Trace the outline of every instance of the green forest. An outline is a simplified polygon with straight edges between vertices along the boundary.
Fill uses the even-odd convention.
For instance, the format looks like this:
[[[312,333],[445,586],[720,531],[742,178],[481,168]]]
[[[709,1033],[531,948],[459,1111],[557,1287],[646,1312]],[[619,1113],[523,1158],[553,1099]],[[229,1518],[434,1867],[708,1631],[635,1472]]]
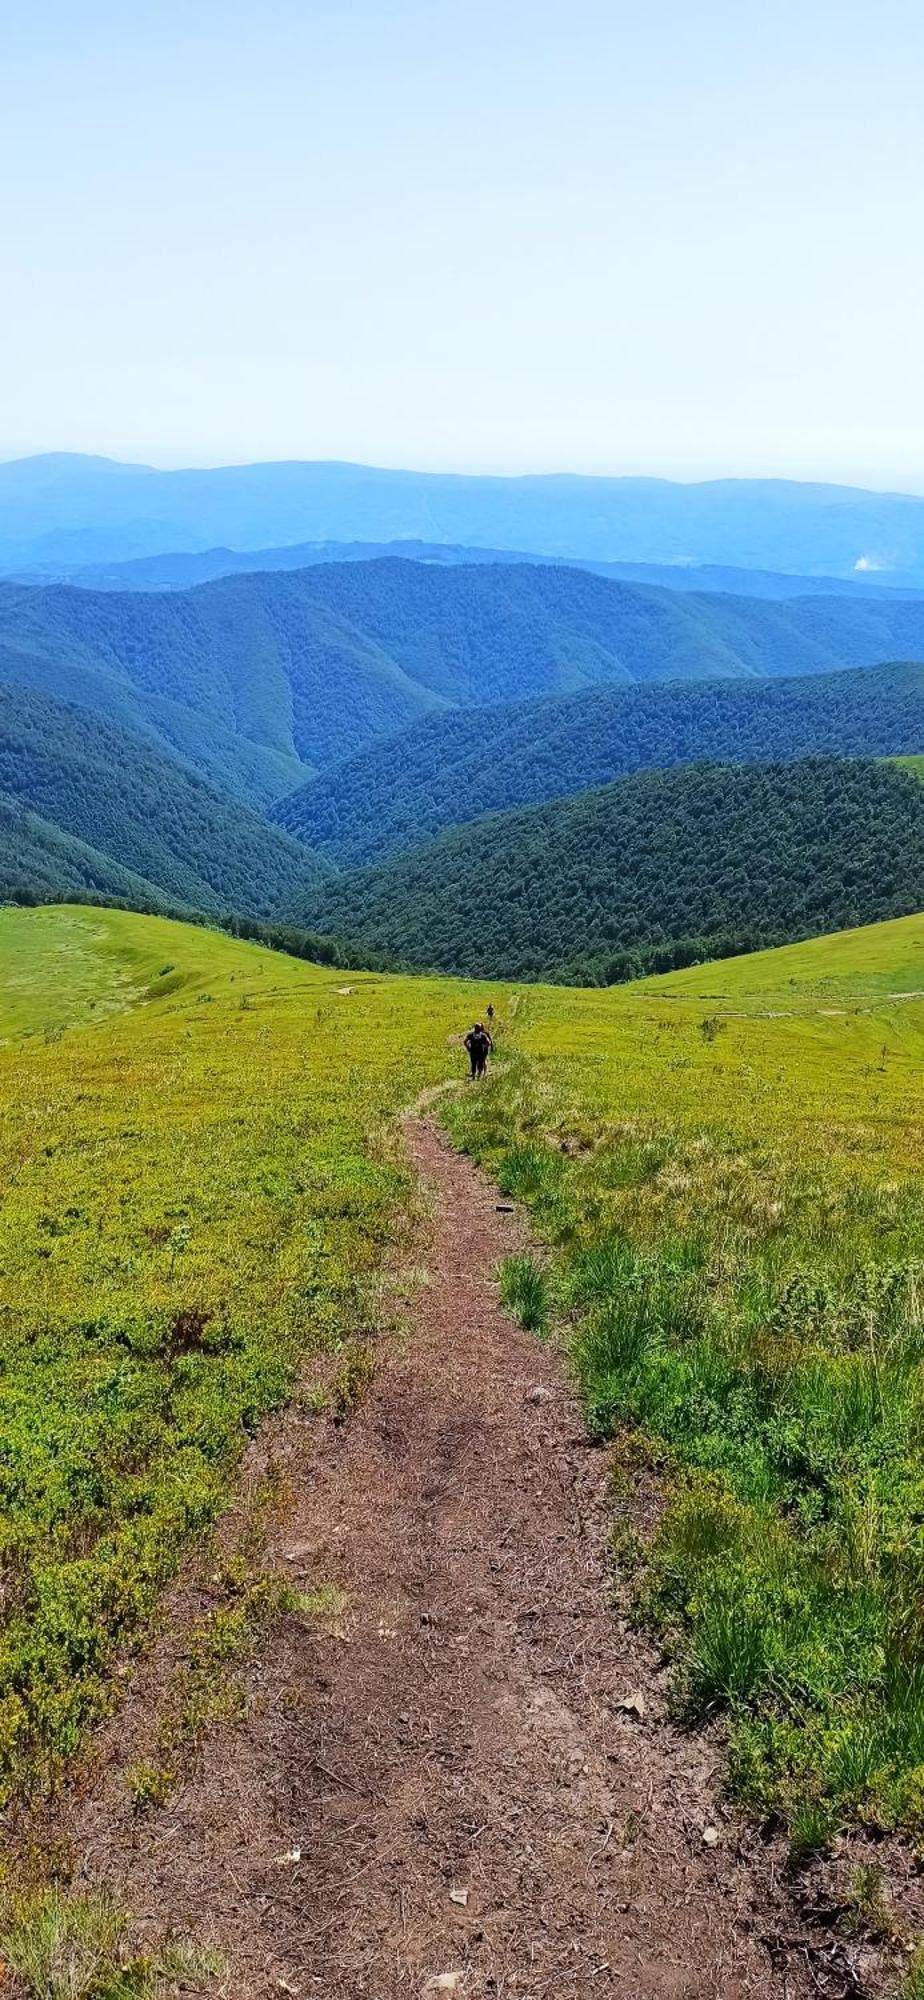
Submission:
[[[96,853],[89,887],[123,896],[143,889],[148,902],[161,897],[189,908],[208,911],[238,910],[265,917],[281,912],[324,871],[304,847],[235,800],[221,797],[192,772],[151,745],[72,706],[0,683],[0,794]],[[10,814],[3,828],[4,878],[33,895],[71,891],[90,865],[61,843],[43,836],[38,864],[35,824]]]
[[[138,910],[158,910],[163,906],[154,886],[120,866],[92,846],[70,836],[0,792],[0,903],[34,904],[72,900],[126,904]]]
[[[783,765],[725,766],[709,764],[642,773],[564,800],[512,813],[489,815],[379,866],[335,879],[311,894],[298,913],[306,923],[412,967],[471,975],[604,983],[911,913],[920,907],[924,890],[924,791],[914,777],[890,764],[820,758]]]
[[[297,572],[236,575],[177,592],[113,592],[0,584],[0,679],[76,704],[182,758],[212,784],[262,809],[309,781],[317,772],[437,711],[457,707],[468,711],[612,683],[735,679],[828,671],[924,654],[924,602],[830,597],[774,602],[625,585],[579,570],[529,564],[449,566],[395,560],[317,565]]]
[[[924,742],[924,665],[911,663],[784,679],[655,684],[643,687],[600,686],[563,697],[536,700],[492,711],[489,727],[481,711],[455,710],[422,720],[387,743],[373,745],[279,804],[274,817],[343,867],[356,867],[378,860],[481,813],[558,798],[639,770],[696,761],[773,761],[822,754],[857,756],[915,752]]]

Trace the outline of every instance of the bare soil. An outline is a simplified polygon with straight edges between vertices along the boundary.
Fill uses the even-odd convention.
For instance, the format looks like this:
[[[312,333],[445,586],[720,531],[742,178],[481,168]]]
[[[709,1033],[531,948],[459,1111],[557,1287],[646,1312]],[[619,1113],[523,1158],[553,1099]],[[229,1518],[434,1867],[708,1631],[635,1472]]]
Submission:
[[[139,1819],[123,1783],[127,1750],[158,1697],[144,1675],[99,1749],[93,1784],[72,1803],[72,1830],[86,1876],[112,1884],[147,1927],[209,1935],[227,1954],[233,2000],[291,1994],[302,2000],[386,2000],[453,1992],[462,2000],[588,2000],[611,1995],[677,2000],[786,2000],[862,1993],[849,1952],[797,1921],[777,1848],[740,1826],[721,1798],[722,1743],[678,1732],[667,1719],[658,1657],[611,1605],[606,1562],[608,1453],[589,1447],[561,1358],[501,1314],[494,1275],[500,1258],[523,1243],[523,1225],[471,1163],[455,1154],[428,1118],[408,1118],[404,1140],[431,1204],[429,1242],[417,1251],[429,1275],[415,1293],[409,1337],[388,1342],[369,1393],[345,1425],[283,1416],[274,1438],[295,1494],[289,1513],[271,1529],[270,1561],[307,1587],[334,1584],[346,1603],[330,1622],[293,1615],[275,1625],[247,1677],[248,1709],[241,1723],[214,1731],[168,1805]]]

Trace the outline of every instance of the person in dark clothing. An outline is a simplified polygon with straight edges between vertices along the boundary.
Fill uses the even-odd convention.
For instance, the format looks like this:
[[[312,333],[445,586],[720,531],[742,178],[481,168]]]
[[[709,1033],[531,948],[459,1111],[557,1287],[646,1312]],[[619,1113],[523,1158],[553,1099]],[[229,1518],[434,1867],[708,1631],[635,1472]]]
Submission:
[[[487,1029],[480,1023],[476,1023],[465,1039],[464,1045],[469,1055],[471,1068],[471,1077],[475,1079],[483,1076],[486,1071],[488,1055],[493,1049],[493,1041]]]
[[[486,1019],[488,1023],[488,1030],[490,1033],[490,1026],[493,1022],[494,1018],[494,1008],[492,1003],[489,1003],[486,1012]]]

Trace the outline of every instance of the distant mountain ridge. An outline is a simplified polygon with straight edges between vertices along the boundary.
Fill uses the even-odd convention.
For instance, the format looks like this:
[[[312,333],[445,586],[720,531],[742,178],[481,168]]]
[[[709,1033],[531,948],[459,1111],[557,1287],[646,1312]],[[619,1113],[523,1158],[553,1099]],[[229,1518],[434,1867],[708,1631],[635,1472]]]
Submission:
[[[89,710],[185,762],[216,788],[264,809],[332,765],[438,711],[456,707],[476,711],[537,696],[575,693],[598,684],[735,679],[817,673],[897,659],[924,659],[924,599],[815,597],[779,602],[698,593],[682,594],[613,582],[580,569],[524,564],[445,566],[389,560],[321,565],[288,573],[239,575],[180,592],[118,593],[0,583],[0,679]]]
[[[278,804],[275,819],[344,869],[379,861],[487,812],[546,802],[642,770],[713,759],[739,762],[791,760],[812,755],[881,756],[924,750],[924,663],[863,667],[801,678],[654,683],[633,687],[602,685],[564,696],[538,699],[493,711],[489,730],[480,712],[454,710],[422,719],[394,739],[371,745]]]
[[[7,579],[14,582],[67,582],[89,590],[179,590],[232,575],[293,570],[318,564],[398,559],[446,566],[527,564],[581,568],[614,581],[686,592],[721,593],[781,601],[804,595],[874,596],[884,594],[913,596],[921,593],[891,585],[881,574],[842,577],[810,576],[710,565],[601,562],[577,557],[549,557],[521,551],[469,547],[407,539],[383,543],[343,542],[302,543],[245,551],[219,548],[193,553],[164,553],[120,562],[50,566]]]
[[[513,477],[417,472],[334,462],[287,462],[166,471],[73,454],[51,454],[0,464],[0,569],[105,563],[173,551],[195,552],[221,546],[243,550],[300,542],[387,542],[412,539],[623,563],[704,563],[763,570],[852,577],[860,564],[886,573],[897,583],[924,586],[924,497],[780,480],[720,480],[688,485],[650,478],[541,474]]]

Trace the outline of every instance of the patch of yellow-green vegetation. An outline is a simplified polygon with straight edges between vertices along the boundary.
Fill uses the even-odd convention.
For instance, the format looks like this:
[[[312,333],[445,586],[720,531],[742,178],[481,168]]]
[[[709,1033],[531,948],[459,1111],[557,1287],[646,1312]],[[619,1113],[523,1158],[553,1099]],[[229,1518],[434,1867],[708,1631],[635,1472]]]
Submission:
[[[0,909],[0,1040],[41,1032],[51,1037],[86,1019],[102,1018],[131,1004],[157,974],[156,952],[145,951],[140,939],[134,950],[128,937],[113,934],[110,913],[79,906],[30,910],[15,908]]]
[[[144,1812],[164,1804],[171,1795],[179,1773],[213,1728],[239,1719],[246,1710],[246,1698],[240,1670],[250,1657],[261,1633],[283,1614],[313,1614],[316,1605],[277,1574],[252,1570],[243,1555],[225,1558],[211,1577],[211,1602],[188,1633],[182,1659],[172,1674],[152,1751],[126,1770],[126,1783],[136,1811]]]
[[[597,1435],[645,1436],[668,1475],[668,1510],[642,1565],[630,1564],[640,1612],[659,1629],[675,1667],[675,1703],[688,1718],[727,1713],[735,1783],[757,1807],[784,1810],[800,1851],[821,1846],[850,1817],[924,1832],[924,1116],[924,918],[915,918],[718,965],[709,965],[605,994],[532,989],[517,1013],[518,1056],[483,1089],[454,1099],[443,1113],[454,1136],[487,1164],[505,1192],[526,1202],[557,1257],[548,1269],[519,1258],[502,1273],[510,1304],[537,1327],[554,1318],[568,1330],[589,1421]]]
[[[489,996],[453,982],[388,978],[332,973],[199,928],[115,911],[58,911],[0,911],[0,962],[7,992],[7,1026],[49,1029],[84,1020],[50,1039],[33,1032],[0,1049],[0,1793],[48,1774],[110,1700],[113,1663],[143,1632],[186,1541],[214,1521],[230,1489],[242,1441],[284,1396],[311,1351],[336,1350],[374,1325],[369,1292],[410,1188],[398,1156],[376,1136],[400,1108],[462,1061],[446,1044]],[[344,1388],[359,1394],[363,1367],[348,1346]],[[90,1001],[110,995],[121,1008],[96,1025]]]
[[[76,1895],[54,1885],[18,1894],[0,1914],[0,1964],[14,1975],[24,2000],[162,2000],[182,1987],[208,1991],[224,1972],[223,1961],[215,1951],[180,1940],[167,1941],[158,1952],[133,1954],[128,1941],[129,1921],[127,1913],[107,1895]]]
[[[905,770],[920,781],[924,782],[924,755],[918,754],[895,755],[887,760]]]

